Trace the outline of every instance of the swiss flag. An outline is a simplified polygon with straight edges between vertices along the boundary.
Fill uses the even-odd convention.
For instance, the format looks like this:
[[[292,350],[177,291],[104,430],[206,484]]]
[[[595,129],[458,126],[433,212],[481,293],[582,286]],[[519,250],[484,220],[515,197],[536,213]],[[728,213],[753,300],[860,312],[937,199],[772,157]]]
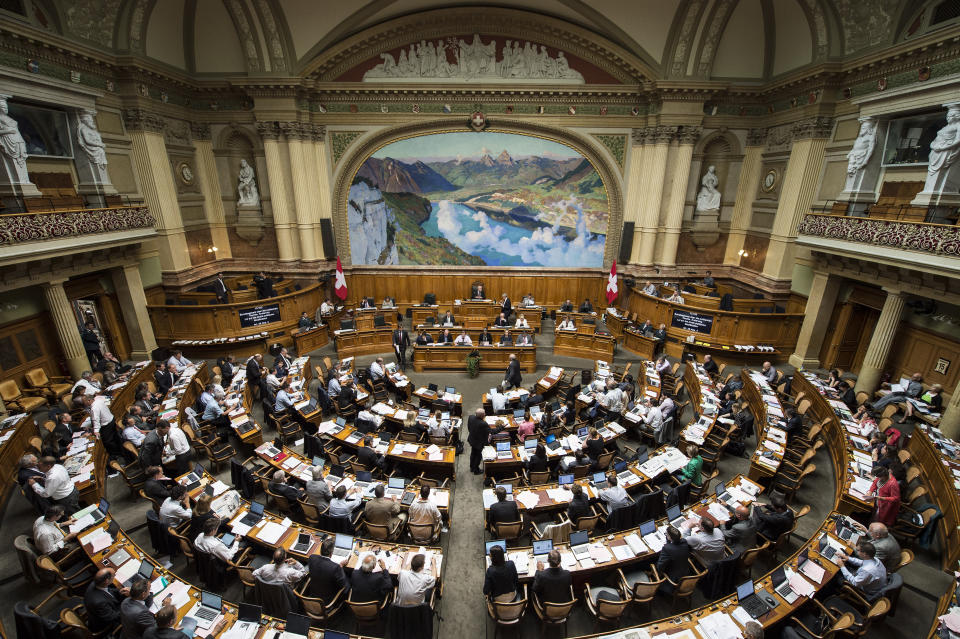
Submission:
[[[615,260],[612,264],[606,289],[606,296],[609,304],[612,305],[614,301],[618,296],[618,290],[616,266]]]
[[[334,289],[335,294],[342,300],[346,300],[348,293],[347,286],[339,255],[337,261]]]

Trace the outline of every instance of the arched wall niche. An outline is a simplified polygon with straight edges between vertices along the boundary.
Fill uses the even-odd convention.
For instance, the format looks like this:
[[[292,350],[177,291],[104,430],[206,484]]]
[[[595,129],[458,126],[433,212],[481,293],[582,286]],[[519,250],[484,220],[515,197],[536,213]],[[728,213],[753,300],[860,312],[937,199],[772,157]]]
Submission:
[[[223,203],[225,216],[228,224],[233,225],[237,223],[239,213],[237,206],[238,192],[237,187],[241,160],[245,159],[253,167],[261,204],[256,226],[262,227],[265,222],[262,217],[269,214],[269,192],[265,158],[261,138],[252,131],[236,124],[230,124],[221,128],[214,136],[214,153],[217,169],[218,187]]]
[[[585,135],[564,129],[507,119],[499,119],[489,123],[488,131],[537,137],[571,147],[589,161],[601,179],[606,192],[608,217],[602,267],[607,269],[619,251],[623,220],[623,187],[618,169],[601,147]],[[414,123],[375,132],[351,150],[339,165],[333,181],[333,223],[338,254],[344,263],[353,265],[348,220],[348,199],[351,185],[366,160],[382,147],[403,139],[432,134],[454,132],[471,133],[462,118],[444,118],[425,123]],[[504,266],[473,266],[469,267],[501,271]],[[401,268],[418,269],[422,266],[393,266],[389,268]],[[454,270],[461,269],[466,265],[440,267]],[[519,267],[531,271],[533,267]]]

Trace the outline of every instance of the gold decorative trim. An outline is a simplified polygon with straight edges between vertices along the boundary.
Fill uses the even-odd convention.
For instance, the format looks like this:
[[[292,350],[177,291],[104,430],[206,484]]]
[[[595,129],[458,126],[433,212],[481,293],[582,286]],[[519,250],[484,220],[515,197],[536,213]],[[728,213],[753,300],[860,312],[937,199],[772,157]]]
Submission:
[[[775,169],[769,169],[761,182],[761,190],[767,193],[771,192],[778,186],[779,178],[779,172]]]

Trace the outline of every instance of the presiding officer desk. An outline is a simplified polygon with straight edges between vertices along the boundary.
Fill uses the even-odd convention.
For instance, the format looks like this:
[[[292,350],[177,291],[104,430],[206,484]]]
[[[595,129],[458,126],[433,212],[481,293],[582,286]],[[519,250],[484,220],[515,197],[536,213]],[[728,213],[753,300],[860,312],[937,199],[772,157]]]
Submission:
[[[428,344],[429,345],[413,345],[413,362],[414,370],[420,372],[427,370],[466,370],[466,357],[476,350],[480,357],[479,365],[481,371],[505,371],[509,363],[509,354],[515,354],[520,363],[521,370],[530,373],[535,372],[537,364],[536,346],[464,346]]]
[[[613,335],[604,335],[595,333],[595,326],[578,322],[575,330],[555,329],[553,354],[613,362],[616,339]]]

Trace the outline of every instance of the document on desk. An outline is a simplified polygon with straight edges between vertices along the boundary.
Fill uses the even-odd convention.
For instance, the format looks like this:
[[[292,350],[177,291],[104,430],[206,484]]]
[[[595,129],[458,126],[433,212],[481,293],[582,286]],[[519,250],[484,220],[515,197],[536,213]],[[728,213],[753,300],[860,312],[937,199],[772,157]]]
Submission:
[[[815,589],[812,584],[797,573],[792,573],[789,578],[790,588],[799,595],[802,596],[812,597],[815,592]]]
[[[740,631],[729,614],[719,611],[700,619],[697,628],[701,635],[706,639],[736,639],[743,636]]]
[[[548,498],[555,502],[565,503],[572,500],[572,492],[562,488],[552,488],[546,490]]]
[[[637,533],[632,533],[624,537],[624,540],[634,555],[639,555],[647,551],[647,547]]]
[[[825,573],[825,569],[811,561],[806,561],[799,572],[808,577],[818,585],[822,583]],[[792,582],[790,587],[793,587]]]
[[[162,604],[164,599],[170,594],[173,606],[179,608],[186,604],[190,599],[188,583],[173,579],[167,586],[155,594],[153,603],[150,607],[151,612],[156,613]],[[154,586],[158,581],[162,586],[164,582],[159,578],[153,582]],[[151,591],[155,590],[152,584]]]
[[[653,636],[652,639],[700,639],[692,630],[688,629],[681,630],[683,631],[667,634],[669,633],[663,633]]]
[[[482,492],[483,505],[486,510],[494,503],[496,503],[497,499],[492,489],[484,489]]]
[[[530,509],[534,508],[539,504],[540,498],[537,493],[530,491],[522,491],[515,495],[515,500],[524,505],[525,508]]]
[[[622,545],[612,546],[613,553],[615,557],[618,561],[623,561],[631,559],[636,556],[629,545]]]
[[[731,614],[732,618],[742,627],[745,627],[748,622],[753,620],[752,616],[741,606],[737,606],[735,610]]]
[[[142,561],[137,558],[131,558],[117,569],[115,575],[115,580],[121,584],[131,577],[136,574]]]
[[[602,542],[595,542],[590,545],[589,553],[591,558],[597,563],[605,563],[613,560],[614,556],[610,552],[603,544]]]
[[[268,544],[273,545],[277,543],[283,534],[287,531],[287,527],[281,525],[275,522],[267,522],[256,535],[258,539]]]

